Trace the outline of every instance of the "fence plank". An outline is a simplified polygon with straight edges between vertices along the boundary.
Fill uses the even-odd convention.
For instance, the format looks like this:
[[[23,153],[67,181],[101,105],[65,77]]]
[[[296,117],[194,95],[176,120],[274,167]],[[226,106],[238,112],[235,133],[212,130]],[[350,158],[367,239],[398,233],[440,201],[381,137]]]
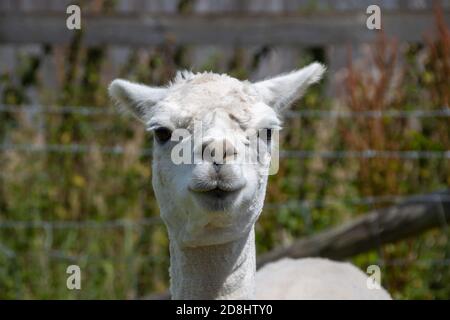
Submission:
[[[268,44],[312,46],[321,46],[333,44],[358,43],[370,42],[378,35],[377,31],[368,30],[365,25],[366,15],[362,13],[343,13],[337,14],[287,15],[191,15],[187,16],[177,15],[105,15],[99,16],[84,14],[82,20],[85,45],[105,45],[110,44],[136,46],[158,45],[170,41],[179,44],[263,45]],[[65,20],[67,15],[55,14],[0,14],[0,43],[68,43],[75,32],[67,30]],[[432,13],[428,11],[418,12],[388,12],[383,14],[383,28],[385,33],[402,41],[421,42],[424,31],[433,30],[434,20]],[[450,13],[446,12],[443,16],[450,27]]]

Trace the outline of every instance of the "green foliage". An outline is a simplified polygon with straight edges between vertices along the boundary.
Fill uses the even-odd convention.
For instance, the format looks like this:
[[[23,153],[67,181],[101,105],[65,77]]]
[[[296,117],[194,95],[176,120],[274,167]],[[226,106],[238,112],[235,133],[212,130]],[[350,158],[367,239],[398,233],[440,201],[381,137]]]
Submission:
[[[150,159],[139,154],[139,149],[151,147],[151,141],[141,126],[128,118],[113,115],[41,114],[30,120],[19,113],[1,113],[0,140],[16,143],[79,144],[103,146],[124,146],[125,154],[105,154],[95,149],[85,153],[30,153],[19,151],[1,152],[0,157],[0,221],[92,221],[95,225],[53,228],[49,226],[5,228],[0,229],[0,299],[28,298],[89,299],[138,298],[150,293],[164,290],[168,284],[168,240],[163,224],[127,224],[98,228],[95,224],[114,220],[137,221],[158,216],[158,208],[151,187]],[[257,249],[260,254],[274,247],[337,225],[376,207],[352,202],[354,198],[389,194],[402,195],[427,192],[450,186],[450,172],[448,160],[356,160],[315,158],[311,159],[282,159],[279,174],[271,176],[266,202],[284,205],[267,205],[257,225]],[[406,150],[450,150],[448,118],[421,119],[421,125],[414,125],[401,119],[380,119],[375,122],[313,118],[287,118],[282,134],[283,150],[359,150],[367,147]],[[39,78],[40,59],[33,55],[21,57],[17,75],[2,74],[0,84],[3,88],[1,101],[8,104],[29,103],[27,88],[38,88],[47,105],[91,106],[110,108],[106,91],[108,79],[102,73],[106,63],[106,49],[102,47],[85,48],[81,45],[82,33],[77,33],[69,47],[58,53],[47,47],[43,51],[66,62],[57,88],[43,88]],[[354,262],[362,268],[377,262],[383,266],[383,284],[398,298],[449,298],[449,267],[432,261],[449,261],[448,231],[444,229],[426,233],[411,240],[385,246],[354,258]],[[162,47],[134,51],[117,76],[154,84],[165,84],[178,69],[189,65],[190,47],[178,47],[168,43]],[[407,72],[398,89],[404,95],[382,105],[387,109],[436,109],[444,79],[431,66],[421,71],[417,64],[417,55],[422,48],[413,47],[405,55]],[[265,46],[255,52],[243,47],[234,49],[231,59],[223,63],[224,55],[217,53],[206,59],[202,69],[228,73],[243,80],[260,66],[262,60],[273,48]],[[332,109],[333,101],[325,100],[326,81],[312,88],[305,97],[294,106],[294,110]],[[77,263],[83,271],[82,291],[71,291],[66,288],[66,267]],[[297,64],[302,66],[313,60],[323,60],[323,50],[313,49],[303,53]],[[353,108],[364,104],[370,96],[355,96]],[[188,12],[192,1],[182,1],[179,10]],[[439,90],[434,90],[430,77],[440,79]],[[374,136],[371,128],[382,127],[382,135]],[[355,92],[366,92],[362,81],[355,88]],[[324,205],[316,205],[323,199],[335,199]],[[433,90],[433,103],[427,98]],[[396,265],[397,260],[410,263]],[[44,128],[35,123],[45,123]],[[358,77],[363,73],[355,70]]]

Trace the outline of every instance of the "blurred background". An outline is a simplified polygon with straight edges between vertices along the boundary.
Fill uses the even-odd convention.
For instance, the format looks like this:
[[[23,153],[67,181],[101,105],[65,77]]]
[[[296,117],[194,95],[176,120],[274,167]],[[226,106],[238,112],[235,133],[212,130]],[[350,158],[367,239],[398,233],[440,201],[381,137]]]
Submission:
[[[325,80],[310,89],[288,115],[282,135],[282,156],[279,173],[270,179],[265,209],[256,227],[257,247],[259,257],[279,246],[289,246],[299,239],[312,239],[310,249],[317,233],[331,234],[331,247],[305,253],[349,260],[364,270],[371,264],[380,265],[382,272],[382,284],[398,299],[450,299],[449,187],[450,183],[450,1],[392,0],[379,1],[281,0],[216,1],[196,0],[102,0],[85,1],[45,0],[0,0],[0,299],[139,299],[165,292],[168,286],[168,240],[151,187],[151,138],[140,124],[114,109],[107,96],[107,83],[118,77],[154,85],[166,84],[178,70],[225,72],[237,78],[255,80],[296,69],[316,59],[329,66]],[[378,4],[382,9],[383,30],[367,30],[365,9],[371,4]],[[74,3],[81,7],[81,30],[67,30],[66,25],[66,7]],[[66,268],[72,264],[80,265],[82,273],[82,290],[68,290]],[[347,237],[341,238],[342,227],[364,218],[371,217],[360,234],[347,230]],[[402,205],[417,194],[412,207]]]

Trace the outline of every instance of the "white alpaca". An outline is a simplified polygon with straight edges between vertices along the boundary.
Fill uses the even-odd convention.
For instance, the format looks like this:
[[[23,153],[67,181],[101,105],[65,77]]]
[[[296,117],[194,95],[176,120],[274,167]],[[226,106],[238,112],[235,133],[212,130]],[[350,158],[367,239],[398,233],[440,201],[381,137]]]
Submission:
[[[283,260],[267,265],[256,274],[254,226],[263,206],[269,169],[268,162],[273,147],[270,135],[280,129],[283,110],[302,95],[310,84],[319,81],[325,69],[321,64],[313,63],[306,68],[257,83],[243,82],[228,76],[211,73],[194,74],[189,72],[180,73],[169,86],[156,88],[120,80],[113,81],[109,89],[110,95],[118,104],[127,108],[154,133],[153,169],[152,182],[163,220],[167,227],[170,240],[170,287],[172,298],[179,299],[390,299],[389,295],[383,290],[369,290],[366,283],[367,276],[351,265],[322,259]],[[199,157],[201,161],[180,164],[173,159],[179,154],[180,147],[188,147],[182,156]],[[263,132],[264,139],[257,135],[258,149],[250,141],[255,132]],[[246,161],[245,155],[255,156],[262,161]],[[193,133],[198,122],[202,127]]]

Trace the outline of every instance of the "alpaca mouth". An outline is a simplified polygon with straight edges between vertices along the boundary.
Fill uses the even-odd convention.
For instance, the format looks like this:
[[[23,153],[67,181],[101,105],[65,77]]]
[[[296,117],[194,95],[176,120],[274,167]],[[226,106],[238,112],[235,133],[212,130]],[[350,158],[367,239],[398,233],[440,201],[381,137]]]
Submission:
[[[220,198],[224,198],[231,194],[239,191],[245,187],[246,183],[245,179],[235,179],[232,181],[228,180],[212,179],[194,179],[188,187],[190,191],[195,193],[208,195],[213,197]]]
[[[218,187],[207,191],[197,192],[192,190],[195,197],[197,201],[201,206],[210,211],[225,211],[233,205],[234,201],[240,192],[241,188],[230,191],[231,190],[225,190]]]
[[[202,193],[202,194],[211,198],[221,200],[225,199],[229,196],[238,191],[236,190],[232,191],[224,190],[220,188],[215,188],[215,189],[205,192]]]

